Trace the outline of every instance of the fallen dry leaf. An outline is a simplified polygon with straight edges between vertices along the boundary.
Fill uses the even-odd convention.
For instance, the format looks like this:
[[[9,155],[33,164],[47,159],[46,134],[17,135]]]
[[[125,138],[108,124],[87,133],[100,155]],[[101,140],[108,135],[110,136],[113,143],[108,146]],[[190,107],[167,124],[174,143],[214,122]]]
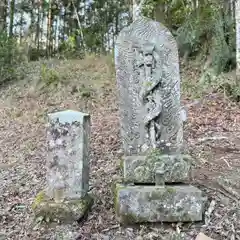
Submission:
[[[199,233],[197,237],[196,236],[196,240],[212,240],[214,239],[210,238],[204,234],[203,233]]]

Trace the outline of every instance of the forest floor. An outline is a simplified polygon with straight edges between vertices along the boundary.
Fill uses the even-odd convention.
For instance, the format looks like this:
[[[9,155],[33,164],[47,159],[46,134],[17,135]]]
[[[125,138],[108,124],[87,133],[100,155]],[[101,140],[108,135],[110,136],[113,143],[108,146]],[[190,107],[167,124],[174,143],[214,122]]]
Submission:
[[[214,93],[206,95],[202,93],[200,101],[195,99],[195,93],[202,90],[196,88],[196,81],[200,75],[196,67],[182,67],[181,77],[183,82],[183,86],[189,86],[183,91],[182,101],[183,105],[188,106],[188,117],[184,132],[187,150],[194,158],[192,184],[202,189],[208,198],[204,222],[187,224],[153,224],[133,226],[120,226],[115,217],[111,187],[113,182],[120,179],[119,159],[121,155],[121,145],[119,131],[118,108],[113,67],[111,60],[90,58],[85,60],[59,61],[48,61],[48,67],[42,67],[39,62],[32,63],[25,69],[27,76],[22,80],[0,88],[0,239],[28,239],[32,240],[43,239],[82,239],[98,239],[111,240],[136,239],[140,240],[163,239],[172,239],[168,237],[177,230],[185,234],[184,239],[194,239],[199,232],[203,232],[208,236],[216,240],[225,239],[240,239],[240,209],[238,205],[240,198],[240,179],[237,169],[240,165],[240,104],[232,102],[223,94]],[[93,207],[88,216],[83,222],[70,225],[50,225],[35,221],[31,205],[37,193],[43,189],[45,185],[46,141],[46,115],[50,112],[71,109],[90,113],[92,121],[91,146],[91,160],[90,185],[95,199]]]

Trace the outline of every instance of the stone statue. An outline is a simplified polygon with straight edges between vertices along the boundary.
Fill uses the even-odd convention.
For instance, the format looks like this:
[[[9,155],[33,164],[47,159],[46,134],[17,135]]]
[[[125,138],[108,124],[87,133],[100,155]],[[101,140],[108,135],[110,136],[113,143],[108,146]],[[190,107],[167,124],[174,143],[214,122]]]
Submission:
[[[120,96],[120,109],[122,133],[125,154],[129,155],[144,152],[150,148],[160,148],[164,151],[175,152],[181,147],[182,139],[182,125],[180,99],[180,80],[177,45],[171,33],[162,24],[143,18],[139,18],[132,24],[121,32],[117,41],[116,54],[117,80]],[[143,31],[135,26],[142,26]]]
[[[161,24],[146,18],[138,16],[132,24],[121,31],[116,42],[115,52],[116,75],[119,92],[120,122],[124,154],[122,158],[123,184],[116,184],[115,195],[115,205],[118,218],[122,222],[167,222],[202,221],[203,205],[202,191],[190,185],[176,184],[182,183],[189,179],[191,165],[187,159],[181,152],[183,137],[183,126],[182,110],[180,104],[180,79],[177,44],[169,30]]]

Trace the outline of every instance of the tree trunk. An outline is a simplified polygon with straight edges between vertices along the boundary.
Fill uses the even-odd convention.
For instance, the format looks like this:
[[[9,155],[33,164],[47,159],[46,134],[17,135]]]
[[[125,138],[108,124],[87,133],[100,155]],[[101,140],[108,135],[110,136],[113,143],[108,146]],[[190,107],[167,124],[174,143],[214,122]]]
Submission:
[[[6,28],[6,13],[7,5],[6,1],[1,0],[0,3],[0,32],[4,31]]]
[[[9,32],[9,36],[12,37],[13,33],[14,20],[15,8],[15,0],[11,0],[10,5],[10,17]]]
[[[164,4],[160,3],[162,4],[158,4],[156,8],[155,7],[154,16],[155,20],[163,24],[165,24],[165,19],[164,6],[165,8]]]
[[[235,4],[235,11],[236,27],[236,78],[239,85],[240,79],[240,0],[236,0]]]
[[[47,44],[46,48],[47,52],[46,52],[48,57],[50,57],[51,53],[51,34],[52,20],[51,22],[52,18],[52,11],[51,0],[49,0],[48,13],[47,31]]]
[[[86,53],[86,46],[84,38],[82,26],[78,13],[73,0],[72,1],[72,3],[76,17],[78,25],[79,31],[81,38],[84,52]]]
[[[38,52],[39,54],[40,40],[40,33],[41,17],[41,2],[40,0],[38,4],[37,19],[37,26],[35,38],[35,44],[37,47]]]
[[[20,28],[20,44],[22,44],[22,42],[24,34],[24,23],[23,25],[24,17],[24,12],[21,8],[20,23],[21,23]]]
[[[144,4],[145,0],[133,0],[132,7],[132,17],[133,21],[137,20],[141,15],[141,11]]]

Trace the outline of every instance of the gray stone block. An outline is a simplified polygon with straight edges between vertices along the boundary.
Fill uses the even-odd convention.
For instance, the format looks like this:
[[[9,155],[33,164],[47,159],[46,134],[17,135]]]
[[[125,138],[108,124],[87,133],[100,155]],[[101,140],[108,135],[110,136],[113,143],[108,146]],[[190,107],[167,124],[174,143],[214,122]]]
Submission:
[[[153,153],[147,156],[123,156],[123,164],[124,182],[139,183],[155,183],[155,179],[156,171],[160,168],[163,172],[164,170],[163,179],[165,183],[183,182],[189,180],[190,176],[190,171],[191,165],[186,156],[178,154],[174,155],[162,155],[155,150]]]
[[[156,186],[128,186],[120,184],[116,184],[115,193],[115,208],[120,222],[125,224],[128,223],[151,222],[184,222],[201,221],[204,208],[204,199],[201,191],[193,186],[189,185]]]
[[[46,189],[40,192],[36,197],[32,206],[36,217],[41,217],[50,221],[71,222],[79,219],[85,214],[92,204],[93,200],[88,194],[89,186],[89,150],[90,128],[90,116],[91,115],[70,110],[48,114],[49,125],[47,133],[47,144],[48,148],[47,167],[47,173],[46,175],[47,185]]]
[[[89,150],[90,128],[90,115],[80,112],[70,110],[48,114],[49,126],[47,133],[48,156],[47,159],[47,196],[54,198],[58,197],[69,200],[78,199],[85,196],[88,191],[89,185]],[[55,196],[56,192],[60,192],[61,189],[61,196]]]

